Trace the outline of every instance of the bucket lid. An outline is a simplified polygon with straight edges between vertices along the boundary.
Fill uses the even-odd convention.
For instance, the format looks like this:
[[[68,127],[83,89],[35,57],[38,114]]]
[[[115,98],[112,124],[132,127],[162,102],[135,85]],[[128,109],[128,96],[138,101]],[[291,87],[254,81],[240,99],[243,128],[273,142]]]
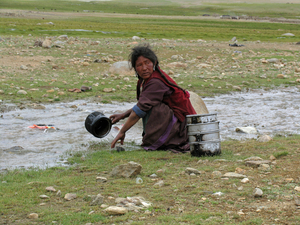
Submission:
[[[187,118],[192,117],[202,117],[214,115],[217,115],[217,112],[212,112],[214,113],[204,114],[200,114],[186,115]]]

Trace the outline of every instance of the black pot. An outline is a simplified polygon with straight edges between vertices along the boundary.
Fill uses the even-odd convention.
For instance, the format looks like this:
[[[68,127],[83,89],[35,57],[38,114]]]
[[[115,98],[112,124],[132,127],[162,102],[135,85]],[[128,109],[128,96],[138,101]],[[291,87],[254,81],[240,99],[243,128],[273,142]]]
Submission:
[[[102,138],[106,136],[110,132],[112,124],[112,123],[113,122],[102,113],[96,111],[90,114],[89,114],[85,121],[85,127],[87,130],[89,132],[98,138]]]

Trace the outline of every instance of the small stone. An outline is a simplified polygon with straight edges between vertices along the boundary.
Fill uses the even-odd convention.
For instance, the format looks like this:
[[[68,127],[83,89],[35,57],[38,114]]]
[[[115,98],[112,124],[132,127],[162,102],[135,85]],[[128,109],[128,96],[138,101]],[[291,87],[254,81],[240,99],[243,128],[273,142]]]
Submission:
[[[286,78],[286,75],[282,74],[278,74],[277,77],[277,78],[282,79]]]
[[[103,211],[107,212],[110,215],[122,215],[127,213],[129,211],[126,208],[122,207],[115,206],[111,206],[107,208]]]
[[[45,188],[47,189],[46,190],[51,192],[55,192],[56,191],[54,187],[50,186]]]
[[[157,178],[158,176],[156,174],[152,174],[148,177],[153,178]]]
[[[98,205],[102,205],[104,200],[104,197],[100,194],[96,195],[98,196],[94,196],[90,197],[92,198],[92,200],[90,204],[92,206]]]
[[[40,195],[39,197],[42,199],[48,199],[50,197],[46,195]]]
[[[243,169],[238,167],[238,168],[235,169],[235,172],[239,174],[246,174],[246,170]]]
[[[263,191],[259,188],[255,188],[253,192],[253,196],[256,197],[261,197],[263,195]]]
[[[268,135],[264,135],[260,137],[256,140],[259,142],[268,142],[272,140],[274,140]]]
[[[65,200],[70,201],[77,198],[77,195],[73,193],[67,193],[64,197]]]
[[[268,165],[272,162],[268,160],[262,160],[260,161],[247,161],[246,160],[245,165],[248,166],[255,168],[259,167],[261,164],[268,164]]]
[[[102,182],[103,183],[107,182],[107,178],[103,177],[96,177],[96,181],[98,182]]]
[[[271,154],[270,159],[272,161],[276,160],[276,158],[273,154],[272,156]]]
[[[152,186],[155,186],[162,187],[164,184],[164,182],[165,181],[161,180],[159,181]]]
[[[59,189],[56,194],[56,196],[60,197],[61,195],[61,191]]]
[[[27,92],[23,90],[20,90],[16,93],[18,94],[27,95]]]
[[[27,216],[29,219],[37,219],[38,218],[38,214],[36,213],[32,213]]]
[[[300,192],[300,186],[297,186],[293,189],[296,191]]]
[[[248,183],[249,181],[249,179],[247,178],[243,178],[241,181],[241,183]]]
[[[196,169],[188,167],[188,168],[185,169],[185,173],[189,174],[190,175],[192,173],[197,174],[201,174],[199,173],[201,172]]]
[[[258,168],[262,170],[270,170],[270,165],[268,164],[260,164]]]
[[[246,178],[246,175],[236,173],[232,172],[227,172],[229,173],[226,173],[221,177],[226,178]]]
[[[22,70],[28,70],[28,67],[24,65],[21,65],[20,68]]]
[[[219,171],[213,171],[212,174],[213,179],[214,178],[218,178],[222,176],[222,173]]]

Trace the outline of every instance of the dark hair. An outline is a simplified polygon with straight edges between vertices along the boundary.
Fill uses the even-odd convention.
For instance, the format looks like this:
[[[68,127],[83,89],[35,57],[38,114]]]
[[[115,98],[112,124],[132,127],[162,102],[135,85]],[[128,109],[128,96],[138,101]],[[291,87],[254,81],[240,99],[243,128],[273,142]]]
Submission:
[[[176,87],[180,89],[184,92],[185,92],[185,90],[173,83],[169,81],[161,71],[158,65],[159,65],[159,62],[157,57],[153,50],[151,48],[149,44],[141,44],[143,45],[139,45],[133,48],[132,51],[129,55],[129,61],[131,65],[131,66],[136,72],[135,65],[136,67],[136,62],[139,57],[142,56],[149,59],[155,66],[155,70],[157,70],[165,81],[172,86]],[[138,83],[137,90],[137,97],[138,99],[140,92],[140,88]],[[143,79],[136,73],[139,80],[141,81]]]
[[[158,66],[158,59],[156,55],[152,49],[151,48],[149,44],[141,44],[143,45],[139,45],[133,48],[131,53],[129,55],[129,60],[131,64],[132,68],[134,68],[134,70],[136,70],[135,67],[137,59],[141,56],[142,56],[149,59],[153,64],[153,65]]]

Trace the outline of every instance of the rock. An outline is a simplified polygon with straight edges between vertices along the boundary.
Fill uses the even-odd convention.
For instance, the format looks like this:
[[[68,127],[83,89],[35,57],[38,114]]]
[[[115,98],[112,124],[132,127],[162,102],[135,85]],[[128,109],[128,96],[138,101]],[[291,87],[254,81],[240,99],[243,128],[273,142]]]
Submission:
[[[116,62],[111,65],[109,69],[109,72],[113,74],[117,74],[127,76],[133,76],[135,75],[135,71],[131,69],[130,65],[128,61],[118,61],[120,62]]]
[[[196,169],[188,167],[188,168],[185,169],[185,173],[189,174],[189,175],[193,173],[196,174],[201,174],[199,173],[201,172]]]
[[[133,36],[132,39],[133,40],[140,40],[141,38],[137,36]]]
[[[253,127],[237,127],[235,131],[238,132],[250,134],[255,134],[257,133],[257,129]]]
[[[297,186],[293,189],[296,191],[300,192],[300,186]]]
[[[246,170],[245,170],[241,168],[237,167],[235,170],[236,173],[241,174],[246,174]]]
[[[142,167],[140,164],[130,161],[132,162],[128,162],[130,163],[120,165],[114,168],[110,174],[110,176],[118,176],[127,178],[135,176],[139,174],[140,174]]]
[[[82,85],[80,89],[82,90],[80,91],[84,91],[82,92],[92,90],[92,88],[93,87],[89,86]]]
[[[17,93],[17,94],[26,95],[27,95],[27,92],[23,90],[19,90]]]
[[[246,166],[250,166],[251,167],[256,168],[263,164],[268,164],[268,165],[272,162],[268,160],[263,160],[261,161],[246,161],[245,164]]]
[[[260,161],[264,159],[261,158],[256,156],[252,156],[252,157],[247,158],[243,161]]]
[[[196,67],[199,68],[208,68],[212,66],[209,64],[203,63],[198,64]]]
[[[157,178],[158,176],[156,174],[152,174],[148,177],[153,178]]]
[[[241,181],[241,183],[248,183],[249,181],[249,179],[247,178],[243,178]]]
[[[236,42],[237,41],[236,37],[233,37],[231,40],[231,42]]]
[[[174,67],[181,68],[187,68],[187,64],[186,63],[178,62],[173,62],[166,65],[167,67],[176,68]]]
[[[277,58],[273,58],[265,60],[270,63],[278,63],[280,60]]]
[[[241,87],[237,86],[233,86],[232,88],[236,90],[237,90],[241,91]]]
[[[4,91],[2,90],[0,90],[0,94],[4,94]]]
[[[295,70],[295,72],[300,72],[300,68],[296,67]]]
[[[56,192],[56,189],[54,187],[50,186],[48,187],[46,187],[46,191],[52,192]]]
[[[38,219],[38,214],[36,213],[32,213],[28,215],[27,218],[32,219]]]
[[[103,183],[107,182],[107,178],[103,177],[96,177],[96,181],[98,182],[102,182]]]
[[[284,33],[286,34],[282,34],[282,36],[296,36],[292,33]]]
[[[265,163],[261,164],[260,164],[258,168],[261,170],[266,170],[264,171],[269,170],[270,170],[270,165],[268,164],[263,164]]]
[[[70,201],[77,198],[77,195],[73,193],[67,193],[64,197],[65,200]]]
[[[152,186],[155,186],[162,187],[164,184],[164,182],[165,181],[161,180],[159,181]]]
[[[213,171],[212,174],[213,179],[214,178],[218,178],[222,176],[222,173],[219,171]]]
[[[88,66],[91,65],[87,62],[83,62],[82,65],[84,66]]]
[[[279,74],[278,73],[277,78],[282,79],[287,78],[287,76],[283,74]]]
[[[92,206],[98,205],[102,205],[104,201],[104,197],[100,194],[96,195],[98,196],[93,195],[92,197],[91,195],[91,200],[92,200],[90,204]]]
[[[129,211],[126,208],[122,207],[115,206],[111,206],[107,208],[103,211],[107,212],[110,215],[122,215],[127,213]]]
[[[52,47],[52,43],[50,39],[47,39],[42,42],[42,47],[45,48],[51,48]]]
[[[246,178],[246,175],[240,174],[233,172],[230,172],[226,173],[221,177],[226,178]]]
[[[273,155],[272,155],[268,158],[272,161],[276,160],[276,157]]]
[[[260,136],[257,140],[259,142],[268,142],[272,140],[274,140],[268,135],[262,135],[264,136]]]
[[[59,37],[58,35],[58,39],[63,39],[67,40],[68,39],[68,35],[60,35]]]
[[[61,191],[59,189],[56,194],[56,196],[60,197],[61,195]]]
[[[253,196],[256,197],[262,197],[263,193],[263,191],[259,188],[255,188],[253,192]]]
[[[108,92],[113,92],[113,89],[111,88],[105,88],[104,87],[103,92],[110,93]]]
[[[296,206],[300,206],[300,199],[297,199],[299,198],[295,196],[295,204]]]
[[[197,114],[207,114],[209,113],[207,108],[204,102],[200,96],[193,92],[189,91],[190,97],[190,101],[195,110]]]
[[[28,70],[28,67],[24,65],[21,65],[20,68],[22,70]]]
[[[39,197],[42,199],[49,199],[49,196],[45,195],[40,195]]]

